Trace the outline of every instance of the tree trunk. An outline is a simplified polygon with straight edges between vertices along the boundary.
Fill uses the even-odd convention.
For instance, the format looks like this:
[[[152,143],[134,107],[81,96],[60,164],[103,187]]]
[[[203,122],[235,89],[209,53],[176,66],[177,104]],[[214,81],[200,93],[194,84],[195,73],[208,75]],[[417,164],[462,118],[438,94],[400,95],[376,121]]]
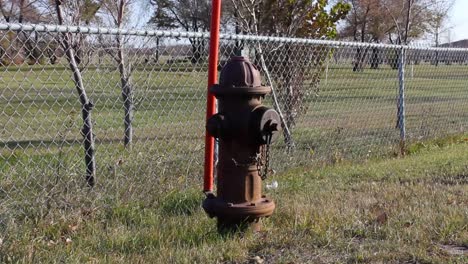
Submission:
[[[86,166],[86,172],[85,179],[89,187],[93,187],[95,184],[96,165],[95,162],[95,153],[94,136],[92,122],[91,111],[94,105],[90,101],[84,106],[82,108],[82,118],[84,122],[83,127],[82,133],[84,136],[85,160]]]
[[[358,49],[357,47],[357,52],[355,58],[355,62],[353,67],[353,71],[355,72],[359,71],[363,71],[364,67],[364,62],[366,58],[368,50],[368,48],[363,48],[359,47]]]
[[[77,90],[82,109],[82,113],[83,127],[81,132],[84,139],[83,146],[84,146],[86,170],[85,179],[88,186],[93,187],[95,184],[95,176],[96,172],[95,155],[94,137],[91,114],[94,104],[89,100],[85,90],[81,72],[75,59],[75,52],[72,46],[72,42],[71,33],[63,33],[63,44],[70,68],[72,72],[76,90]],[[63,17],[61,7],[61,1],[56,0],[56,8],[59,24],[63,24]]]
[[[125,57],[122,45],[121,36],[117,36],[118,50],[118,60],[120,77],[121,81],[122,97],[124,109],[124,144],[126,148],[131,145],[133,137],[133,124],[132,126],[134,105],[133,98],[133,90],[130,81],[130,75],[127,68]]]
[[[122,76],[121,80],[123,88],[122,91],[122,99],[124,103],[124,125],[125,129],[124,136],[124,144],[127,148],[132,142],[133,138],[133,127],[132,123],[133,119],[133,111],[134,107],[133,96],[133,92],[129,82],[129,80]]]
[[[439,54],[437,50],[435,52],[435,66],[437,67],[439,64]],[[436,47],[439,47],[439,35],[438,30],[437,28],[436,37],[435,35],[436,41]]]
[[[84,147],[85,155],[86,173],[85,178],[88,186],[93,187],[95,184],[95,170],[96,172],[94,137],[91,113],[94,105],[88,98],[85,91],[81,73],[79,69],[75,60],[74,50],[71,48],[67,48],[66,55],[69,62],[70,69],[72,69],[75,86],[78,92],[82,109],[82,117],[83,123],[82,134],[84,138]]]
[[[394,70],[398,69],[399,62],[400,58],[400,55],[398,50],[395,50],[395,52],[394,57],[390,59],[390,65]]]
[[[411,16],[411,12],[414,2],[413,0],[407,0],[407,4],[408,4],[407,8],[405,25],[405,29],[403,43],[405,45],[409,44],[408,43],[408,38],[410,26]]]
[[[353,72],[356,72],[361,70],[360,67],[360,63],[359,65],[360,60],[361,48],[359,48],[361,47],[357,48],[356,57],[355,55],[355,60],[353,68]]]
[[[243,44],[244,43],[240,40],[236,40],[234,48],[234,55],[237,56],[242,56]],[[234,13],[235,21],[235,34],[241,34],[241,28],[240,23],[238,20],[238,12],[236,12]]]
[[[374,48],[372,49],[371,64],[371,69],[378,69],[379,65],[379,59],[378,48]]]
[[[130,83],[129,78],[124,67],[124,63],[119,64],[119,71],[121,76],[122,96],[123,103],[124,107],[124,144],[127,148],[132,142],[133,138],[133,124],[132,126],[134,105],[133,98],[133,90]]]
[[[156,48],[154,62],[157,63],[159,62],[160,52],[160,40],[159,36],[156,40]]]
[[[191,63],[194,64],[200,63],[202,61],[203,57],[205,43],[201,40],[196,39],[196,40],[191,41],[192,48],[192,52]]]

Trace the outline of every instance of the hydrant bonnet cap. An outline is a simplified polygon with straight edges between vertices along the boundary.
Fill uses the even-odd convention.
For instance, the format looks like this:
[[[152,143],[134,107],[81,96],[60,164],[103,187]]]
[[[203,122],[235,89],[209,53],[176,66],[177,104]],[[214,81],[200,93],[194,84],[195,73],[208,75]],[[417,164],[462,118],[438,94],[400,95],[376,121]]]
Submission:
[[[247,58],[240,56],[236,56],[231,58],[227,64],[223,68],[220,75],[220,82],[211,87],[210,91],[216,95],[237,94],[260,95],[264,95],[271,92],[271,88],[268,86],[262,86],[261,81],[260,72],[256,68]]]

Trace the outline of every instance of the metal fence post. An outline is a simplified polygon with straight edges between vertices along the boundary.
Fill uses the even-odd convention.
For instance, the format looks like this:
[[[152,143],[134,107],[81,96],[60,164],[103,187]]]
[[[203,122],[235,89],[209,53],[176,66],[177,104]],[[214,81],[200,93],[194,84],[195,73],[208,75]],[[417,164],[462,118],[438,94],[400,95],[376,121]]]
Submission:
[[[406,142],[406,132],[405,117],[406,119],[405,110],[405,72],[406,56],[406,52],[405,47],[401,47],[400,54],[399,53],[398,71],[399,81],[398,108],[398,125],[397,123],[400,133],[400,151],[403,156],[405,154],[406,146],[405,148]]]

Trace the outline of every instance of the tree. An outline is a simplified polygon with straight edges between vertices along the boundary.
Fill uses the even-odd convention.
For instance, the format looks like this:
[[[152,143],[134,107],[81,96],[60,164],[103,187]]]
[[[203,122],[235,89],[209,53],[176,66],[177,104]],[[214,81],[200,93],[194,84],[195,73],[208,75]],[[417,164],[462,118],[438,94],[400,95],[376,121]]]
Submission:
[[[45,22],[46,17],[42,16],[37,8],[37,4],[41,1],[39,0],[0,0],[0,11],[5,22],[10,23],[16,22],[20,23],[27,22],[34,23]]]
[[[336,37],[336,23],[340,20],[344,18],[349,11],[350,5],[340,0],[327,11],[329,4],[329,0],[291,0],[287,1],[283,0],[231,0],[232,6],[237,14],[238,20],[243,32],[251,34],[270,35],[279,35],[291,37],[296,37],[319,38],[325,37],[332,38]]]
[[[181,28],[187,31],[200,32],[204,32],[208,31],[210,26],[211,8],[210,1],[206,0],[150,0],[155,5],[156,9],[154,14],[150,21],[150,23],[161,29],[166,29]],[[197,63],[205,56],[206,40],[201,38],[189,38],[192,48],[192,52],[191,63]]]
[[[78,94],[81,107],[83,126],[81,133],[84,139],[83,143],[85,155],[86,172],[85,175],[86,183],[92,188],[95,184],[96,167],[95,158],[95,142],[93,130],[93,126],[91,113],[94,105],[87,95],[82,76],[82,71],[79,66],[82,57],[77,55],[77,51],[83,50],[84,36],[81,34],[63,33],[60,43],[65,51],[66,56],[69,63],[69,67],[73,75],[74,84]],[[55,0],[54,5],[59,25],[67,24],[78,25],[82,23],[89,24],[96,14],[100,7],[101,2],[96,2],[89,0],[82,1],[78,0],[69,1]]]
[[[407,45],[411,40],[419,38],[427,32],[428,22],[435,16],[431,9],[434,2],[434,0],[380,0],[391,20],[389,24],[387,32],[388,40],[390,43],[399,45],[400,44]],[[435,0],[437,1],[446,1],[444,0]]]
[[[355,41],[368,42],[386,42],[399,45],[401,44],[406,45],[412,40],[419,38],[428,33],[437,35],[443,22],[446,18],[450,4],[454,0],[347,0],[352,6],[351,13],[347,16],[345,25],[340,35],[345,38],[351,38]],[[358,71],[362,70],[367,51],[358,48],[354,64],[353,70]],[[375,47],[372,51],[371,64],[371,68],[377,68],[379,61],[377,51]],[[389,54],[388,60],[395,70],[398,66],[399,54]]]
[[[133,137],[133,125],[132,127],[134,104],[133,91],[133,87],[131,83],[131,71],[126,59],[126,55],[124,51],[123,43],[124,39],[121,35],[116,35],[115,37],[116,49],[117,51],[115,55],[110,49],[106,49],[108,52],[118,65],[119,75],[120,73],[121,88],[121,92],[124,109],[124,144],[126,147],[131,145]],[[129,8],[136,1],[132,0],[117,0],[119,1],[110,0],[103,3],[103,9],[110,17],[113,25],[121,29],[128,18]]]
[[[63,15],[63,24],[68,25],[82,25],[89,26],[93,23],[99,22],[100,20],[98,13],[104,0],[61,0],[61,4]],[[90,55],[91,50],[85,50],[87,35],[83,34],[74,34],[73,41],[69,42],[74,50],[75,60],[79,66],[88,59],[90,58],[91,54]],[[57,16],[56,4],[56,0],[38,0],[38,6],[44,16],[55,17]]]
[[[323,68],[323,63],[332,51],[328,48],[320,45],[314,46],[310,45],[298,46],[289,42],[271,47],[258,44],[255,48],[255,59],[262,68],[273,88],[273,100],[282,120],[285,140],[289,148],[295,146],[291,136],[290,129],[295,125],[297,117],[307,111],[307,105],[305,101],[308,95],[317,90]],[[337,22],[344,18],[350,9],[349,4],[339,1],[328,10],[329,0],[230,0],[237,14],[237,20],[244,33],[259,35],[280,35],[290,37],[319,38],[335,38],[337,34],[336,27]]]
[[[385,35],[385,31],[388,30],[388,22],[386,21],[385,11],[380,0],[346,0],[352,7],[348,15],[345,20],[345,25],[339,35],[343,38],[352,38],[353,41],[368,42],[381,42]],[[364,62],[367,56],[368,48],[364,48],[358,47],[357,50],[354,62],[353,71],[362,71],[364,67]],[[380,61],[377,48],[372,48],[371,67],[373,69],[377,69]]]
[[[428,22],[428,30],[429,35],[433,37],[433,40],[436,47],[439,47],[440,43],[440,36],[444,33],[451,29],[446,24],[448,17],[449,12],[453,6],[455,0],[432,0],[431,2],[432,4],[430,8],[432,14],[432,18]],[[435,66],[438,66],[439,60],[439,55],[437,51],[435,53]]]
[[[17,62],[22,62],[25,58],[29,64],[36,64],[43,60],[43,54],[39,40],[38,35],[26,32],[20,32],[16,34],[10,34],[9,36],[8,46],[3,49],[10,55],[1,60],[8,64],[9,57],[17,60]],[[49,20],[47,16],[42,15],[38,7],[39,0],[0,0],[0,10],[3,20],[8,23],[22,23],[26,22],[31,23],[35,23],[48,22]]]

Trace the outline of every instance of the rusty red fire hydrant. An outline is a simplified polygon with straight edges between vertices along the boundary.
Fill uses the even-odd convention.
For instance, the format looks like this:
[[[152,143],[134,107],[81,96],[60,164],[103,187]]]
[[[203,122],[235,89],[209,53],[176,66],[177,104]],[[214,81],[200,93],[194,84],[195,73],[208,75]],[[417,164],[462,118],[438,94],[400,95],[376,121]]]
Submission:
[[[271,92],[271,87],[261,85],[260,73],[250,61],[243,57],[232,57],[221,72],[219,84],[212,86],[211,91],[218,100],[218,113],[210,118],[207,122],[207,130],[219,143],[219,149],[217,169],[217,196],[209,192],[202,206],[210,217],[217,217],[219,230],[237,230],[244,227],[252,226],[255,231],[259,229],[259,218],[271,215],[275,208],[274,202],[262,194],[262,177],[268,173],[269,153],[269,146],[278,136],[281,129],[281,123],[279,115],[275,110],[263,106],[261,102],[265,95]]]

